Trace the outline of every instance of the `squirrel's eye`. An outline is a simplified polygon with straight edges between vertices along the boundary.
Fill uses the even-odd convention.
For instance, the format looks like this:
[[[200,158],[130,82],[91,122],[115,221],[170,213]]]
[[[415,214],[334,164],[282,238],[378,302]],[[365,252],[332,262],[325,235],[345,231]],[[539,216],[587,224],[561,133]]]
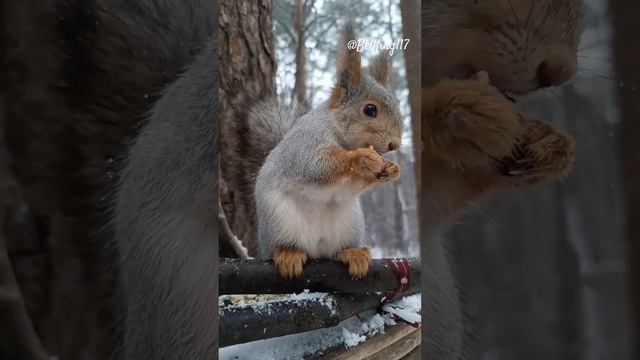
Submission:
[[[376,105],[372,104],[368,104],[364,106],[363,111],[364,114],[369,117],[375,118],[377,115],[377,109]]]

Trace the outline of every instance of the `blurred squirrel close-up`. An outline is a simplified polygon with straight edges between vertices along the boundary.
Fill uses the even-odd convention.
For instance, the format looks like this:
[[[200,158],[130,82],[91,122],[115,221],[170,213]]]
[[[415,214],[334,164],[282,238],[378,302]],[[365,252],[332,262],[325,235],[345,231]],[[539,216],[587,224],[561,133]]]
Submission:
[[[569,172],[574,159],[572,137],[546,122],[528,119],[516,109],[516,99],[539,89],[564,84],[576,74],[578,43],[582,28],[583,0],[502,0],[490,1],[435,0],[422,3],[422,137],[423,141],[421,231],[427,242],[421,249],[429,270],[423,300],[423,310],[426,317],[423,338],[432,359],[463,359],[469,348],[468,331],[452,269],[456,263],[447,254],[445,237],[439,236],[467,206],[483,195],[500,189],[528,186],[545,181],[561,179]]]

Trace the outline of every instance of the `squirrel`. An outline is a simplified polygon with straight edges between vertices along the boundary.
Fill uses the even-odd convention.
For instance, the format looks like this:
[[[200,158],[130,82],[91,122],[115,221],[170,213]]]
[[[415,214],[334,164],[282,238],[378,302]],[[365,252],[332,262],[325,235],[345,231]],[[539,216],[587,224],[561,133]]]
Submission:
[[[368,68],[362,68],[360,53],[346,44],[356,38],[352,27],[347,24],[342,37],[337,64],[337,82],[331,91],[329,99],[316,108],[295,119],[289,118],[290,129],[282,128],[283,121],[276,122],[284,136],[267,157],[257,176],[255,190],[259,258],[273,258],[280,276],[287,278],[299,277],[308,258],[335,258],[347,264],[349,274],[356,279],[366,275],[371,256],[368,248],[358,246],[364,239],[365,231],[363,214],[358,197],[364,190],[377,183],[391,181],[399,177],[400,169],[396,164],[383,158],[382,154],[400,148],[403,127],[397,99],[387,87],[390,68],[390,57],[384,52],[375,57]],[[263,126],[274,123],[268,104],[262,104],[252,111],[255,124],[258,120]]]
[[[426,352],[431,359],[459,359],[476,358],[469,353],[468,335],[456,280],[453,274],[451,260],[441,234],[467,206],[484,195],[504,188],[528,186],[565,177],[574,161],[573,139],[549,124],[535,120],[526,120],[518,113],[512,100],[541,88],[560,85],[572,78],[577,70],[577,51],[583,18],[583,0],[516,0],[470,1],[433,0],[422,5],[422,130],[423,147],[420,222],[420,232],[423,239],[422,253],[427,269],[423,287],[423,311],[426,318],[422,334]]]

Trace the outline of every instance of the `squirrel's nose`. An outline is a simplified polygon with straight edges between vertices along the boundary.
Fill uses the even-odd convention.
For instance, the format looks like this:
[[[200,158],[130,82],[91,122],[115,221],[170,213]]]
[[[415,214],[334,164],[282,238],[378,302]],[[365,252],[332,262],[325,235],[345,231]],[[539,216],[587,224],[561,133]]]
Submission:
[[[391,151],[398,149],[400,145],[399,144],[398,142],[393,141],[388,144],[388,148],[390,152]]]
[[[577,71],[577,66],[575,60],[571,57],[560,52],[560,53],[553,57],[546,59],[539,64],[537,68],[537,75],[538,85],[541,87],[546,87],[557,86],[563,84],[571,79]]]

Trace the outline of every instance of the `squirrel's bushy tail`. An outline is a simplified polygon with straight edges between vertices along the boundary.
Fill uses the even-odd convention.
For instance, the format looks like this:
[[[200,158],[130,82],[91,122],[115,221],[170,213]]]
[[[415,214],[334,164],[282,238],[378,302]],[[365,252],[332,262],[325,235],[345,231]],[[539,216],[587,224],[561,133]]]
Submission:
[[[273,97],[263,100],[249,102],[241,109],[236,109],[235,114],[241,114],[235,119],[220,119],[233,126],[223,128],[221,141],[222,167],[221,172],[226,185],[234,194],[237,198],[235,202],[235,213],[244,213],[243,229],[235,229],[245,245],[249,250],[250,255],[255,255],[256,248],[255,235],[255,203],[253,195],[256,177],[267,156],[277,145],[300,117],[309,111],[309,107],[294,100],[288,104]]]
[[[269,99],[257,103],[250,108],[247,114],[247,133],[246,133],[248,144],[247,153],[254,161],[255,167],[251,169],[255,176],[268,155],[283,138],[296,121],[296,120],[309,111],[308,107],[295,101],[289,104],[284,104],[276,99]]]

